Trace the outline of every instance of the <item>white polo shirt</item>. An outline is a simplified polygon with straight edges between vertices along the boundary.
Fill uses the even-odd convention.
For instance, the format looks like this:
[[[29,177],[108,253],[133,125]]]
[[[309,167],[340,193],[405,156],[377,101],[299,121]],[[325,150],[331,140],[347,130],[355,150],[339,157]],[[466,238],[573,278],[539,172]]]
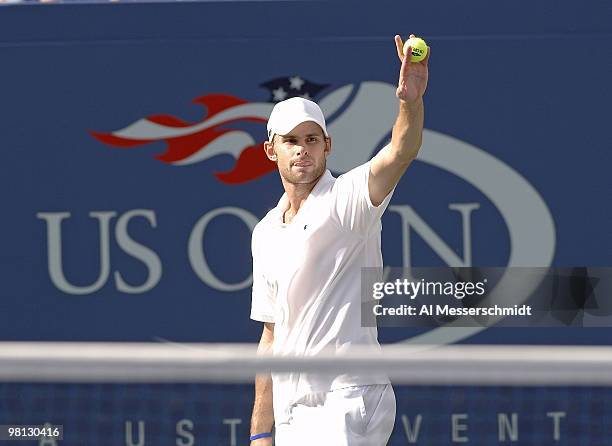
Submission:
[[[332,348],[343,353],[356,344],[367,345],[379,350],[376,328],[361,327],[361,267],[382,267],[381,238],[381,217],[391,198],[392,191],[378,207],[373,206],[369,197],[368,187],[370,161],[336,178],[327,169],[289,224],[283,224],[283,212],[288,206],[287,195],[283,195],[278,204],[255,227],[252,238],[253,270],[253,284],[251,318],[258,321],[275,323],[273,350],[276,355],[312,356],[324,349]],[[323,392],[348,386],[389,383],[386,375],[354,375],[326,376],[308,373],[272,374],[275,418],[278,424],[283,415],[281,411],[309,393]]]

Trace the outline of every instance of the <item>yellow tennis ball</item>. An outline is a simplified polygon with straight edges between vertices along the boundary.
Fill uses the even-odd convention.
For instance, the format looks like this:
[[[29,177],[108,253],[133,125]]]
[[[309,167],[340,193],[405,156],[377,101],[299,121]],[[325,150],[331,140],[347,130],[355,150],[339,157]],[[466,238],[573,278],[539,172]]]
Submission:
[[[412,37],[405,42],[403,48],[404,56],[410,46],[411,48],[411,62],[419,62],[423,60],[427,55],[428,47],[423,39],[416,37]]]

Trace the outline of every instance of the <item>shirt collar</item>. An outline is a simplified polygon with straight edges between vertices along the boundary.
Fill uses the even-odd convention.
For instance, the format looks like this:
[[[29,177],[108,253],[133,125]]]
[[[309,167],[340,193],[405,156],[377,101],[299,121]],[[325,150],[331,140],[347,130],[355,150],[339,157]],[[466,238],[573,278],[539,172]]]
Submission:
[[[320,177],[316,184],[313,188],[309,194],[307,198],[298,212],[299,215],[301,211],[306,205],[310,200],[312,196],[316,196],[320,195],[323,188],[327,184],[334,179],[334,178],[328,168]],[[283,214],[288,204],[288,198],[286,192],[285,192],[280,199],[275,209],[275,219],[282,222]]]

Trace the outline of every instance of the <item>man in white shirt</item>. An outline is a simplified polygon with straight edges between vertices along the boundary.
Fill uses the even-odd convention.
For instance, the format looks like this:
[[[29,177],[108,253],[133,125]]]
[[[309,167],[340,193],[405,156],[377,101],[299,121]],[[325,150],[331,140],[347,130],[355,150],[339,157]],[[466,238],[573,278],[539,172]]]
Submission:
[[[380,241],[381,225],[380,220],[395,187],[421,146],[424,114],[423,98],[428,78],[428,58],[416,63],[404,56],[402,38],[395,36],[397,55],[402,60],[397,91],[399,110],[393,129],[391,142],[366,163],[335,179],[326,168],[326,159],[332,148],[321,109],[315,103],[301,98],[293,98],[277,103],[268,120],[268,140],[265,144],[266,155],[277,164],[285,192],[277,206],[266,215],[253,231],[253,289],[251,318],[264,323],[259,349],[279,355],[311,356],[330,348],[339,353],[346,353],[354,345],[379,347],[376,328],[361,326],[361,309],[360,276],[362,267],[383,267]],[[395,422],[395,397],[387,376],[372,374],[345,374],[336,376],[308,373],[285,373],[257,377],[255,401],[251,425],[251,446],[272,445],[272,425],[276,427],[275,442],[278,446],[320,445],[325,446],[381,446],[386,444]]]

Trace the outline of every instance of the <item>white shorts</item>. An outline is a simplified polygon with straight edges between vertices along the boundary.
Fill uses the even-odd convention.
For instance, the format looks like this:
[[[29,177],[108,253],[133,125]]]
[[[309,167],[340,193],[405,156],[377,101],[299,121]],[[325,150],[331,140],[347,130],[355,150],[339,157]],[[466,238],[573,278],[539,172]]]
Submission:
[[[390,384],[344,387],[328,392],[311,394],[301,399],[287,410],[288,418],[275,425],[275,446],[300,446],[304,445],[331,446],[382,446],[386,445],[394,426],[396,411],[395,395]]]

